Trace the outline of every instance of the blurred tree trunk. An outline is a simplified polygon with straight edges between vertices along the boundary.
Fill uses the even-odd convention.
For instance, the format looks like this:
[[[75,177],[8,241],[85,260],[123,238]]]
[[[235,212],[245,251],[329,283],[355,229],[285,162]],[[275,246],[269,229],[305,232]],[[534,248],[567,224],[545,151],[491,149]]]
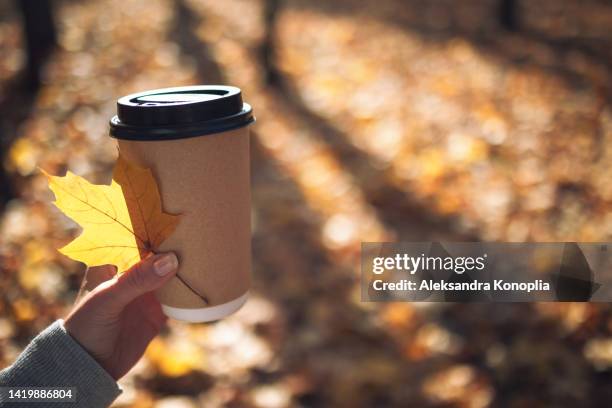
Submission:
[[[29,89],[37,89],[40,83],[40,71],[42,66],[53,49],[56,43],[57,37],[53,16],[51,0],[17,0],[16,2],[23,19],[24,34],[26,45],[27,64],[25,75],[26,84]]]
[[[17,135],[17,130],[19,126],[29,115],[41,83],[41,70],[56,45],[57,36],[52,11],[53,5],[51,0],[15,0],[14,5],[21,15],[27,61],[24,70],[20,73],[9,83],[0,99],[0,210],[16,194],[13,184],[13,175],[8,174],[4,166],[6,156]]]
[[[199,38],[196,33],[199,26],[207,24],[203,16],[193,11],[187,3],[183,0],[174,0],[174,21],[170,33],[172,41],[178,45],[182,53],[187,57],[192,58],[196,62],[197,74],[200,81],[206,84],[221,84],[225,83],[225,76],[221,69],[216,63],[211,51],[206,43]]]
[[[276,22],[280,6],[280,0],[265,0],[264,16],[265,34],[260,49],[260,56],[261,62],[264,72],[266,83],[270,85],[278,85],[279,77],[275,64],[275,50],[276,46],[275,41]]]
[[[499,20],[503,28],[504,28],[510,31],[517,31],[519,27],[518,5],[516,0],[501,0],[499,7]]]

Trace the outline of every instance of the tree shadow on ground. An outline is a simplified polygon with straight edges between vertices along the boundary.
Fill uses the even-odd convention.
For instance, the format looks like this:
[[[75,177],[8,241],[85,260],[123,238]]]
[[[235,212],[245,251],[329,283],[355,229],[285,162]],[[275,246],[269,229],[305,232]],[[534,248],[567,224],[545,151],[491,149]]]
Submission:
[[[546,402],[554,402],[560,406],[572,406],[589,401],[596,405],[607,398],[605,383],[610,375],[594,371],[582,353],[575,355],[572,350],[584,348],[585,340],[562,335],[563,329],[558,323],[543,317],[529,304],[505,304],[491,305],[473,304],[461,305],[457,304],[444,309],[437,321],[453,332],[460,334],[469,345],[465,356],[456,360],[474,365],[489,373],[498,391],[497,402],[501,404],[520,396],[526,404],[539,402],[535,396],[542,392],[542,382],[548,380],[547,376],[554,376],[552,367],[572,378],[568,383],[586,383],[576,395],[569,386],[564,394],[544,396]],[[359,7],[354,1],[326,2],[306,2],[297,0],[287,2],[289,6],[322,11],[328,14],[347,15],[365,14],[418,34],[426,41],[446,41],[453,38],[464,38],[504,64],[518,64],[531,66],[557,74],[575,88],[589,83],[599,90],[602,100],[599,110],[600,114],[611,95],[612,77],[608,74],[595,80],[572,68],[567,59],[578,54],[584,56],[590,64],[609,70],[612,66],[608,55],[602,51],[601,40],[593,44],[581,39],[556,38],[531,30],[512,35],[500,30],[490,13],[483,26],[464,27],[454,22],[451,15],[449,25],[442,29],[433,19],[423,18],[423,15],[433,15],[442,7],[462,9],[466,3],[451,3],[440,1],[411,1],[401,3],[412,12],[397,13],[396,1],[377,2],[374,7]],[[292,85],[274,65],[271,54],[276,47],[268,45],[262,48],[262,60],[271,74],[266,75],[272,85],[288,96],[288,101],[326,135],[349,169],[352,162],[367,159],[346,142],[346,138],[329,123],[309,110],[300,99]],[[524,347],[525,340],[533,345],[526,348],[528,360],[511,362],[494,368],[490,367],[485,350],[498,341],[507,348]],[[527,43],[548,47],[555,56],[554,62],[539,60],[537,54],[529,54],[517,47],[505,47],[507,40],[517,40],[522,44]],[[268,12],[268,30],[274,30],[274,18],[280,11]],[[491,2],[480,2],[483,10],[491,12]],[[538,357],[547,348],[555,351],[546,356]],[[604,316],[610,313],[607,307],[597,310]],[[266,38],[274,40],[274,35],[268,34]]]
[[[517,7],[515,18],[519,21],[515,30],[509,31],[503,27],[503,21],[499,21],[500,3],[487,0],[475,0],[463,2],[448,0],[411,0],[407,1],[385,0],[367,5],[351,0],[341,0],[334,2],[314,2],[299,0],[287,0],[283,2],[267,1],[267,7],[276,9],[266,13],[268,30],[273,32],[276,18],[283,8],[292,9],[316,10],[329,15],[361,17],[365,16],[418,35],[423,41],[433,43],[447,42],[456,39],[462,39],[469,42],[480,51],[501,65],[527,67],[547,72],[557,76],[573,89],[592,88],[596,99],[596,106],[590,118],[592,138],[598,147],[594,149],[593,161],[599,160],[603,151],[604,133],[601,123],[601,116],[612,101],[612,38],[599,38],[558,36],[521,23],[521,7]],[[283,80],[273,66],[273,58],[267,54],[263,60],[271,72],[268,76],[275,83],[282,85]],[[603,6],[595,1],[584,6]],[[271,54],[274,47],[270,46],[263,52]],[[265,38],[274,41],[274,35],[270,34]],[[607,10],[612,15],[612,6]]]
[[[171,35],[169,39],[179,46],[181,55],[185,57],[194,58],[197,75],[201,82],[211,84],[224,82],[224,77],[222,71],[217,64],[214,63],[214,59],[206,43],[202,42],[195,34],[198,26],[202,23],[202,17],[193,12],[186,4],[183,0],[179,0],[174,3],[174,19],[172,28],[169,31]]]
[[[514,64],[530,66],[556,73],[574,86],[581,86],[592,82],[599,87],[607,100],[612,99],[612,38],[588,38],[561,36],[556,36],[522,24],[518,30],[509,32],[503,28],[498,18],[499,12],[499,3],[486,0],[476,0],[461,2],[450,0],[410,0],[406,1],[390,0],[382,0],[365,6],[354,0],[341,0],[333,2],[315,2],[300,0],[288,0],[281,5],[298,9],[316,10],[328,15],[349,16],[366,16],[417,34],[425,41],[439,42],[454,39],[464,39],[492,57],[501,59],[501,64]],[[598,78],[587,77],[581,69],[581,64],[574,63],[582,57],[587,64],[598,69]],[[543,47],[552,54],[553,58],[547,53],[533,51],[541,51]],[[518,8],[518,20],[522,9]],[[608,12],[612,13],[612,6]]]
[[[260,327],[262,332],[276,332],[276,341],[272,348],[280,360],[279,369],[270,374],[255,372],[253,382],[273,382],[289,375],[305,376],[312,384],[308,390],[297,396],[297,402],[310,407],[339,406],[404,406],[409,402],[415,406],[439,406],[428,401],[420,390],[422,378],[450,364],[442,358],[414,364],[403,357],[400,345],[382,328],[371,324],[376,311],[358,307],[352,299],[352,289],[357,282],[353,271],[345,269],[332,262],[320,239],[321,221],[305,202],[298,187],[276,167],[272,158],[268,157],[254,137],[252,147],[252,181],[255,228],[253,239],[255,290],[273,303],[282,315],[280,333],[272,328]],[[384,366],[390,377],[379,378],[380,372],[370,370],[370,365],[377,367]],[[392,385],[401,385],[401,391],[388,389]]]

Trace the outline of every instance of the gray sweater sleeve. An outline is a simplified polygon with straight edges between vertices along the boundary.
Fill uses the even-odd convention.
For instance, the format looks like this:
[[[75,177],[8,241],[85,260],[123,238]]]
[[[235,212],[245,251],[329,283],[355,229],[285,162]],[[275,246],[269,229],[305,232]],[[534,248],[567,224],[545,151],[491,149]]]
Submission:
[[[76,408],[93,408],[108,407],[121,392],[116,382],[65,330],[62,320],[58,320],[34,338],[13,364],[0,372],[0,387],[73,387],[76,391],[76,402],[58,403],[25,403],[4,404],[0,401],[0,406],[33,407],[47,407],[51,405],[57,408],[63,407]]]

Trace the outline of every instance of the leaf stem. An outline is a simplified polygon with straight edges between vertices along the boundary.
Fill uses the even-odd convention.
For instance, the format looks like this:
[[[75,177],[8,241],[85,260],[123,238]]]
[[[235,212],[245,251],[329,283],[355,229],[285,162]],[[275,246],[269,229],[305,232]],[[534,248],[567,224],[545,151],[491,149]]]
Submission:
[[[209,301],[207,297],[206,296],[201,294],[197,291],[187,282],[182,278],[178,272],[177,272],[175,276],[184,285],[194,294],[199,298],[207,305],[209,305]],[[159,253],[151,249],[150,249],[149,249],[150,253],[154,254]],[[150,244],[146,242],[146,247],[150,248]]]
[[[190,285],[177,273],[175,276],[189,289],[197,296],[207,305],[209,304],[209,302],[206,296],[199,293]]]

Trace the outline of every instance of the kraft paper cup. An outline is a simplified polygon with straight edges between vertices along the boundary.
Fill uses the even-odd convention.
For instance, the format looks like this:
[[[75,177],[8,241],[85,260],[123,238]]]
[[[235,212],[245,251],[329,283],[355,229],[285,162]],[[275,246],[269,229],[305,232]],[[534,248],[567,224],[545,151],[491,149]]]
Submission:
[[[117,139],[119,151],[125,159],[139,166],[151,169],[157,181],[164,211],[173,214],[182,214],[175,232],[161,244],[159,251],[175,251],[180,259],[178,274],[156,293],[165,314],[176,319],[191,322],[203,322],[217,320],[235,312],[246,302],[251,282],[250,177],[249,124],[253,122],[250,105],[242,103],[239,88],[216,86],[199,86],[195,87],[168,88],[122,97],[118,103],[118,115],[111,120],[111,135]]]

